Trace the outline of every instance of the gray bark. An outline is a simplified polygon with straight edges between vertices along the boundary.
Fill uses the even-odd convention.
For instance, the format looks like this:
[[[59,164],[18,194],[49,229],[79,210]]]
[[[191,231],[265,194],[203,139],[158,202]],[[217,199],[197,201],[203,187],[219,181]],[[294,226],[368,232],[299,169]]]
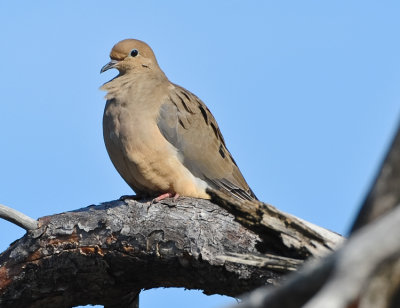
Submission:
[[[347,307],[368,308],[395,308],[400,307],[400,165],[400,126],[375,181],[363,204],[351,230],[351,235],[346,243],[334,253],[322,259],[309,262],[297,272],[293,274],[278,288],[262,287],[247,295],[246,299],[234,308],[258,308],[265,307],[272,308],[276,307],[295,308],[301,307],[312,308],[324,307],[329,308],[343,308]],[[240,217],[242,211],[238,211]]]
[[[0,307],[68,307],[87,304],[100,304],[109,307],[131,307],[139,290],[157,287],[184,287],[190,289],[202,289],[207,294],[223,294],[236,297],[261,285],[277,285],[284,279],[284,275],[297,269],[306,257],[323,255],[330,251],[334,245],[343,239],[338,235],[325,230],[320,233],[307,227],[303,222],[296,222],[296,232],[290,233],[292,238],[282,235],[273,226],[281,230],[287,221],[298,221],[293,217],[277,211],[281,218],[272,217],[270,222],[271,236],[261,239],[258,235],[242,226],[225,210],[206,200],[181,198],[176,201],[169,200],[154,204],[130,200],[110,202],[39,219],[39,229],[30,231],[0,255]],[[307,249],[300,254],[296,243],[304,243],[311,247],[316,237],[320,240],[325,238],[326,244]]]
[[[26,230],[32,230],[38,228],[38,222],[35,220],[16,210],[6,206],[0,204],[0,218],[2,218],[15,224]]]
[[[400,199],[400,122],[399,127],[385,158],[377,174],[377,176],[368,194],[367,195],[358,215],[351,229],[351,233],[372,221],[383,215],[398,206]]]

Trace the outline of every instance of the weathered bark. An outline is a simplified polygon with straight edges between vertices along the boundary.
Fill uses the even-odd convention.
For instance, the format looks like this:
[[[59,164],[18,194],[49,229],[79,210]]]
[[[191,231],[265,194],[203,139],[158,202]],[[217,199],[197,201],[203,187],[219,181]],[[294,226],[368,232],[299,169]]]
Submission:
[[[26,230],[32,230],[38,228],[38,222],[35,220],[16,210],[6,206],[0,204],[0,218],[7,220],[17,225]]]
[[[397,133],[384,160],[370,191],[367,195],[358,215],[350,231],[353,232],[372,221],[385,214],[399,205],[400,197],[400,122]]]
[[[239,305],[234,308],[258,308],[265,307],[272,308],[276,307],[295,308],[301,307],[312,308],[345,308],[396,308],[400,306],[400,145],[400,126],[377,177],[355,221],[350,238],[340,249],[323,259],[309,262],[297,272],[293,274],[278,288],[263,287],[254,291]],[[242,209],[235,214],[246,218],[247,214]],[[243,217],[235,217],[241,222]]]
[[[313,256],[322,256],[336,247],[338,243],[339,235],[289,214],[281,211],[271,205],[258,201],[239,200],[235,198],[228,196],[221,192],[212,189],[208,189],[208,193],[212,196],[212,201],[234,215],[236,220],[244,226],[258,234],[266,245],[265,247],[258,247],[264,252],[273,251],[280,255],[304,259]]]
[[[296,308],[300,307],[313,308],[336,308],[347,307],[370,308],[391,308],[400,307],[399,295],[400,294],[400,208],[396,208],[393,212],[386,215],[369,226],[358,231],[337,251],[323,260],[314,260],[307,264],[297,272],[291,275],[285,283],[277,288],[264,287],[252,292],[242,303],[234,308],[259,308],[263,307],[274,308]]]
[[[156,204],[143,203],[132,201],[116,201],[75,211],[42,218],[39,222],[40,228],[30,231],[0,255],[0,307],[39,307],[54,306],[69,307],[82,304],[102,304],[108,307],[134,307],[138,291],[143,288],[176,286],[204,290],[206,294],[223,294],[235,296],[262,285],[240,304],[240,308],[277,307],[383,307],[392,308],[400,306],[400,207],[399,181],[400,159],[400,145],[398,134],[353,229],[356,230],[342,248],[321,260],[314,259],[286,280],[281,278],[287,273],[295,270],[307,257],[320,257],[332,251],[343,239],[338,235],[282,212],[271,206],[260,202],[239,201],[210,190],[213,201],[221,207],[205,200],[181,198],[176,204],[171,200]],[[280,285],[276,289],[265,285]],[[233,214],[228,214],[221,206]]]
[[[29,232],[0,255],[0,307],[67,307],[86,304],[100,304],[111,307],[125,298],[128,304],[139,290],[156,287],[183,287],[191,289],[202,289],[207,294],[221,294],[236,296],[265,284],[277,284],[285,274],[296,269],[306,256],[327,253],[335,243],[341,242],[341,237],[326,230],[317,235],[306,227],[298,229],[290,240],[274,229],[274,225],[284,226],[288,220],[288,216],[270,217],[271,235],[262,241],[256,234],[235,221],[233,216],[210,201],[180,197],[177,202],[170,200],[154,204],[137,202],[132,200],[111,202],[74,211],[41,218],[40,228]],[[325,237],[326,244],[299,254],[293,243],[314,243],[316,235],[321,243]],[[291,216],[289,220],[297,220]]]

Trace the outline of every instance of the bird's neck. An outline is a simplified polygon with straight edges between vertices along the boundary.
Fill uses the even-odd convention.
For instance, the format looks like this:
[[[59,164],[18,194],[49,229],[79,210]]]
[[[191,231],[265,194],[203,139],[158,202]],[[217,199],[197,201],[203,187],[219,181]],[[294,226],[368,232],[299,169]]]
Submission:
[[[100,89],[108,92],[107,93],[106,98],[109,99],[117,98],[121,94],[125,95],[128,91],[131,95],[135,93],[146,92],[151,92],[162,85],[169,82],[164,73],[161,70],[156,72],[151,71],[147,72],[131,72],[123,74],[120,74],[114,78],[104,84]]]

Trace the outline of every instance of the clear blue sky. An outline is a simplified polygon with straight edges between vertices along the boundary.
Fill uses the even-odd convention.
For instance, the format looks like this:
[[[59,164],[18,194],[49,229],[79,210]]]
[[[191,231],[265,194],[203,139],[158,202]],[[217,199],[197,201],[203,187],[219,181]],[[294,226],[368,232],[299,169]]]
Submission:
[[[288,212],[319,225],[341,233],[346,232],[374,176],[399,119],[400,113],[400,3],[395,1],[208,1],[163,1],[0,1],[1,61],[0,90],[1,94],[0,131],[0,202],[36,218],[114,199],[132,192],[113,168],[103,144],[101,123],[104,104],[103,93],[97,89],[117,73],[112,71],[99,75],[100,68],[107,62],[110,49],[119,40],[130,37],[143,40],[151,45],[163,70],[172,81],[192,91],[207,104],[218,121],[229,148],[250,185],[260,199]],[[144,294],[141,308],[158,307],[186,307],[189,300],[191,307],[219,307],[224,298],[210,298],[195,292],[186,292],[174,290],[156,291]],[[24,234],[21,229],[5,221],[0,221],[0,251]],[[176,297],[182,301],[172,303]]]

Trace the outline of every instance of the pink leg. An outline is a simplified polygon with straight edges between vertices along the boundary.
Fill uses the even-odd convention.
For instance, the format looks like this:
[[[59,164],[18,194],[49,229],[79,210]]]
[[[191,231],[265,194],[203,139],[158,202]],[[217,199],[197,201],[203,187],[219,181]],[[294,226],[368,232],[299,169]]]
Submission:
[[[158,198],[153,199],[153,202],[158,202],[167,198],[174,197],[174,201],[175,201],[179,198],[179,194],[172,195],[174,194],[171,193],[164,193],[157,197]]]
[[[153,199],[154,202],[158,202],[167,198],[173,197],[172,196],[172,194],[170,193],[165,193],[163,194],[162,194],[159,196]]]

